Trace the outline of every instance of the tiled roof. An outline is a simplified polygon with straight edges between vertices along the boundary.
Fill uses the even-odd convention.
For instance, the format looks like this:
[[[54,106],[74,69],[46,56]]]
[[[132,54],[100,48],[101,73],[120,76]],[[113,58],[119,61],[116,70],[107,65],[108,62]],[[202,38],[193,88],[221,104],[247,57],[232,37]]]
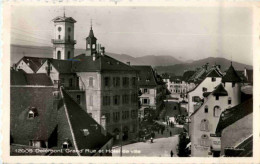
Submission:
[[[213,69],[212,68],[206,76],[209,77],[222,77],[222,73],[218,70],[220,69],[214,68]]]
[[[77,21],[75,20],[71,17],[61,16],[59,16],[53,19],[54,22],[67,22],[74,23]]]
[[[89,34],[89,36],[85,39],[88,41],[94,40],[95,42],[97,40],[95,36],[94,37],[94,33],[92,27],[91,28]]]
[[[243,151],[236,156],[241,157],[252,157],[253,151],[253,135],[251,136],[246,139],[240,144],[235,148],[238,149],[243,149]]]
[[[222,78],[222,82],[239,82],[243,81],[241,79],[237,73],[232,65],[232,63],[229,68],[226,72],[226,73]]]
[[[228,109],[223,112],[222,113],[218,124],[216,130],[216,134],[220,135],[223,129],[224,129],[230,125],[234,123],[244,117],[253,112],[253,98],[250,98],[250,99],[238,105]]]
[[[11,70],[11,85],[37,85],[48,86],[52,86],[53,84],[49,76],[46,76],[48,75],[44,73],[34,74],[28,74],[21,70],[15,71],[17,70]]]
[[[36,73],[38,70],[42,65],[48,58],[32,57],[25,56],[16,64],[18,65],[22,60]]]
[[[57,109],[54,108],[53,103],[53,95],[54,87],[11,87],[11,128],[11,134],[13,138],[15,143],[27,145],[29,144],[29,140],[48,140],[51,134],[57,126]],[[28,113],[31,107],[35,107],[38,113],[35,118],[28,118]]]
[[[68,60],[63,60],[53,59],[49,59],[49,61],[55,68],[59,73],[73,73],[72,66],[72,61]]]
[[[27,82],[24,74],[26,73],[22,70],[15,71],[17,70],[11,70],[10,75],[11,85],[27,85]]]
[[[155,74],[152,67],[150,66],[138,66],[137,65],[133,66],[134,69],[138,71],[138,85],[142,87],[155,87],[157,86],[156,77],[155,79]]]
[[[204,92],[203,95],[203,97],[207,97],[213,92]]]
[[[228,94],[226,90],[225,89],[222,84],[219,84],[213,92],[212,92],[214,96],[227,96]]]
[[[66,92],[66,91],[62,90],[65,105],[66,105],[73,132],[74,134],[76,143],[78,147],[78,149],[85,149],[98,150],[104,145],[111,139],[111,135],[107,134],[109,135],[106,136],[101,133],[101,126],[89,115],[69,96]],[[84,135],[83,131],[81,130],[86,129],[88,130],[88,135]],[[92,155],[88,153],[86,154],[83,155]]]
[[[182,79],[184,79],[182,80],[187,82],[190,77],[196,72],[194,71],[186,71],[183,75]]]
[[[247,78],[244,76],[244,71],[236,71],[238,76],[239,76],[242,82],[248,82]]]
[[[73,61],[73,65],[72,68],[74,72],[84,72],[103,71],[135,71],[135,69],[130,66],[115,59],[107,55],[99,55],[94,62],[92,56],[86,56],[85,54],[81,54],[81,55],[75,57],[74,60],[79,60],[77,61]]]

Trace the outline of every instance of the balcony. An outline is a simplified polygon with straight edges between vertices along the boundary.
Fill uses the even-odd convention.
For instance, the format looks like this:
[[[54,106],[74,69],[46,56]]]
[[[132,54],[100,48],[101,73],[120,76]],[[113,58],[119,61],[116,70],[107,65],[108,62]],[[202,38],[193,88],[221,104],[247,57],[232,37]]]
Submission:
[[[76,40],[72,40],[58,39],[53,39],[51,40],[53,44],[76,44]]]

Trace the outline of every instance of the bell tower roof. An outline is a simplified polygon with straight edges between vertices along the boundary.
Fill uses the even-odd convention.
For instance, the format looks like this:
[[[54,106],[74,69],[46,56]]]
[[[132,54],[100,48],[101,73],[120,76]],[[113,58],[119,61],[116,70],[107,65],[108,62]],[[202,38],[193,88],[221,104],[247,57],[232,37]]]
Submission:
[[[63,16],[59,16],[53,19],[52,21],[56,23],[57,22],[63,22],[76,23],[76,20],[71,17],[66,17],[65,14],[65,12]]]
[[[89,33],[89,36],[85,39],[90,42],[92,41],[96,41],[97,40],[95,36],[94,37],[94,33],[92,27],[92,19],[91,21],[91,25]]]
[[[241,82],[241,79],[235,70],[232,64],[232,61],[231,64],[229,68],[226,72],[226,73],[222,78],[222,82]]]

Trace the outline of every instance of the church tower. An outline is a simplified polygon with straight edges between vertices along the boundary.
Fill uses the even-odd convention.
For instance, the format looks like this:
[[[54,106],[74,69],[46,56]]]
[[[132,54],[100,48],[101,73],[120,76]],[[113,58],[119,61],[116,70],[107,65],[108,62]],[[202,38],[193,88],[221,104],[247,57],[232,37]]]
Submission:
[[[91,52],[91,56],[92,55],[96,52],[97,47],[96,46],[96,42],[97,40],[95,36],[94,37],[94,33],[92,27],[92,21],[91,24],[91,28],[89,34],[89,35],[86,39],[86,50]]]
[[[53,58],[55,59],[66,60],[74,57],[74,45],[76,44],[76,40],[74,40],[74,23],[76,23],[76,21],[71,17],[66,17],[64,12],[64,14],[63,16],[55,17],[57,18],[53,19],[54,25],[54,39],[52,39],[53,47]]]

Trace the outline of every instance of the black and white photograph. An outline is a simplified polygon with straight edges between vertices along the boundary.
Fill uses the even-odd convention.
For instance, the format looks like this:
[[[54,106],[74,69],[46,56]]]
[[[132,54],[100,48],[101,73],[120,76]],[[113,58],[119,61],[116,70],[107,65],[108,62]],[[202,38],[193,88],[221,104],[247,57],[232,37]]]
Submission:
[[[3,126],[8,126],[8,143],[10,147],[5,149],[10,157],[35,157],[46,156],[53,157],[72,156],[115,157],[169,157],[166,159],[189,159],[193,157],[227,158],[232,157],[247,157],[252,160],[259,152],[254,152],[254,145],[259,145],[259,134],[255,136],[254,129],[260,127],[254,126],[254,110],[253,92],[255,77],[255,59],[254,25],[259,28],[260,24],[255,24],[255,10],[251,5],[243,6],[230,6],[220,2],[218,5],[174,6],[117,6],[116,2],[114,6],[69,5],[65,3],[56,5],[29,5],[15,4],[10,6],[10,24],[9,28],[10,36],[10,56],[3,54],[2,58],[9,58],[10,62],[8,69],[10,77],[4,76],[8,79],[10,92],[8,96],[10,103],[8,117],[11,121]]]

